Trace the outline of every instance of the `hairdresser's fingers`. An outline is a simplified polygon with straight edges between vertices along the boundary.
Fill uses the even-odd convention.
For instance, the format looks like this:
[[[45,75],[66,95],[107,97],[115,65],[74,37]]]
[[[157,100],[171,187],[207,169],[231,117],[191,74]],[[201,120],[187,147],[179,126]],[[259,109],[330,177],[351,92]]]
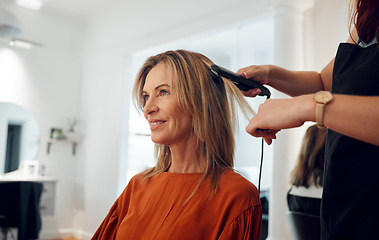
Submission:
[[[254,65],[250,65],[252,66],[249,66],[242,68],[237,71],[237,74],[242,75],[240,76],[246,77],[246,72],[249,72],[253,70],[258,68],[258,66]]]
[[[241,92],[245,95],[243,96],[250,97],[256,97],[260,92],[261,94],[261,90],[257,88],[255,89],[251,89],[247,91],[243,91]]]
[[[269,145],[271,145],[273,141],[272,140],[272,139],[267,138],[263,138],[265,142]]]
[[[275,138],[276,140],[276,133],[279,131],[275,130],[267,130],[271,133],[270,134],[263,137],[263,138],[268,145],[272,145],[270,144],[272,143]]]
[[[262,84],[267,84],[268,80],[268,77],[269,69],[267,65],[252,65],[238,70],[237,73],[238,74],[247,79],[251,79]]]
[[[279,130],[269,130],[253,129],[248,129],[248,127],[247,126],[246,130],[248,133],[255,137],[263,137],[267,143],[269,139],[270,140],[276,139],[276,135],[278,131]]]

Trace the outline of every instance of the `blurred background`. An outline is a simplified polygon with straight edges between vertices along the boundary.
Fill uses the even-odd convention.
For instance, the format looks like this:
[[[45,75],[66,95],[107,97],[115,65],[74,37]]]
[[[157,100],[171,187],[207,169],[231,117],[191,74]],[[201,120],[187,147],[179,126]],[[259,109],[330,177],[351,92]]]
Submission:
[[[19,163],[29,160],[38,165],[38,174],[49,178],[53,189],[50,205],[51,210],[43,214],[40,239],[53,239],[69,237],[80,239],[89,239],[98,227],[113,203],[134,174],[154,165],[153,148],[149,135],[149,129],[142,116],[135,109],[130,100],[131,88],[138,69],[147,57],[171,49],[185,49],[203,53],[216,63],[235,71],[246,66],[256,64],[274,64],[294,70],[311,70],[320,71],[335,55],[338,44],[348,39],[348,0],[214,0],[202,1],[162,0],[158,1],[146,0],[136,1],[124,0],[0,0],[0,171],[6,173],[17,169]],[[306,125],[298,129],[281,131],[273,145],[264,147],[264,157],[261,190],[268,193],[269,202],[268,239],[292,239],[285,215],[287,209],[286,196],[289,186],[288,177],[298,154],[301,141]],[[257,186],[261,152],[261,140],[249,136],[245,131],[248,120],[240,114],[237,134],[236,169]],[[13,169],[6,158],[9,124],[22,125],[22,129],[34,128],[21,132],[18,161]],[[265,98],[258,97],[248,100],[256,111]],[[273,90],[272,99],[288,97]],[[25,117],[20,116],[20,112],[27,112]]]

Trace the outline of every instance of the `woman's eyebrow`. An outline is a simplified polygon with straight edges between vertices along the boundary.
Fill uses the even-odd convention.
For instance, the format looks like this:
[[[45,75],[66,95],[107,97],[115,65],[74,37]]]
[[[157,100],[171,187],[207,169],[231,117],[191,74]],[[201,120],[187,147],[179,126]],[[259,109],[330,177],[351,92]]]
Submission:
[[[163,83],[165,84],[161,84],[154,88],[156,89],[153,90],[156,90],[162,87],[169,87],[170,89],[171,86],[167,84]],[[143,90],[142,93],[147,93],[147,91]]]
[[[166,84],[162,84],[158,85],[155,89],[156,90],[162,87],[172,87],[170,85]]]

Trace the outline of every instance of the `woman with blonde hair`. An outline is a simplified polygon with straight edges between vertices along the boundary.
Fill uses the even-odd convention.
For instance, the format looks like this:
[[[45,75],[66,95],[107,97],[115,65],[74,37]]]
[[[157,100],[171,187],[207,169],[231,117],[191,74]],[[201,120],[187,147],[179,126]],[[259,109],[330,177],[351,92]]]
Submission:
[[[251,110],[238,89],[231,82],[215,75],[210,71],[211,60],[201,54],[182,50],[165,52],[149,58],[138,73],[133,92],[133,96],[137,106],[142,110],[150,126],[152,140],[155,144],[157,162],[156,166],[133,177],[124,191],[114,204],[92,239],[197,239],[260,239],[262,211],[258,191],[252,183],[233,171],[234,143],[233,127],[235,115],[235,100],[244,109]]]
[[[320,216],[320,207],[322,195],[325,147],[327,132],[327,128],[318,128],[317,125],[312,125],[306,130],[296,165],[292,171],[290,181],[292,186],[287,195],[287,202],[290,211],[293,211],[305,213],[317,216]]]

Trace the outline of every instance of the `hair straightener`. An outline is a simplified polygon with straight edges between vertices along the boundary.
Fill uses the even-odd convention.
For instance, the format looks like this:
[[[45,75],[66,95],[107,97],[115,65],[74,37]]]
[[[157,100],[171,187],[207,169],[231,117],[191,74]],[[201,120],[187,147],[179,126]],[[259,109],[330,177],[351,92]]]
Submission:
[[[261,84],[251,79],[246,79],[239,75],[227,69],[217,65],[211,65],[211,70],[213,74],[220,77],[220,76],[225,78],[233,82],[240,90],[245,91],[257,88],[261,90],[262,91],[258,95],[262,96],[266,96],[268,100],[271,96],[271,92],[265,87]],[[260,194],[261,173],[262,173],[263,156],[264,142],[263,138],[262,137],[261,159],[259,174],[258,191]]]
[[[267,99],[270,98],[271,94],[269,90],[261,84],[251,79],[246,79],[239,75],[227,69],[217,65],[211,65],[212,72],[218,76],[220,76],[228,79],[234,83],[240,90],[245,91],[257,88],[261,90],[262,91],[258,95],[267,97]]]

